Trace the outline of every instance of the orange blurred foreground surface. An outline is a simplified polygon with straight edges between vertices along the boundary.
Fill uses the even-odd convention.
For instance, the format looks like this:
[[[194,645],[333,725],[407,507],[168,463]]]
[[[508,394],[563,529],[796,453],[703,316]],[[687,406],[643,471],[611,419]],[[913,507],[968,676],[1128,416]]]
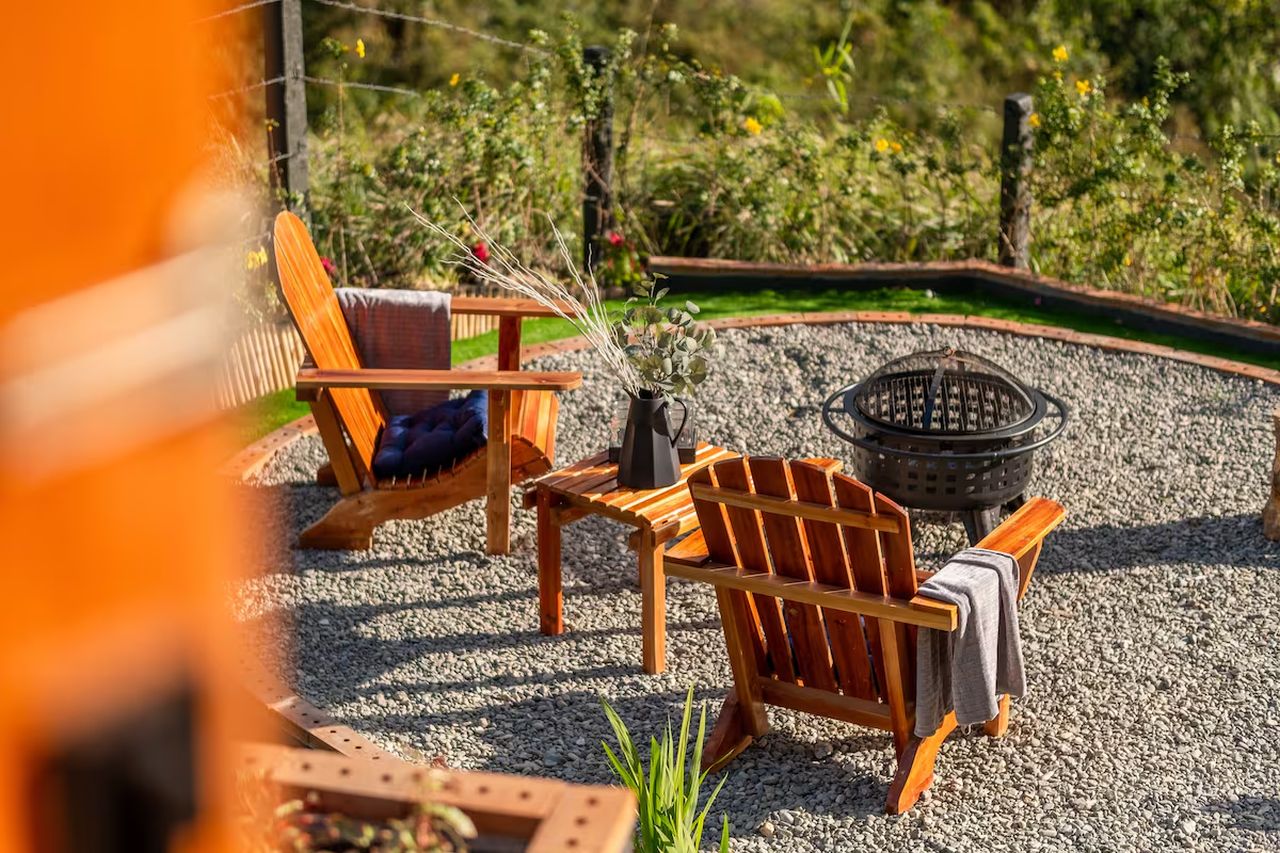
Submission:
[[[206,96],[217,87],[206,42],[217,31],[191,23],[211,10],[190,0],[14,4],[6,16],[6,114],[0,150],[6,197],[0,213],[4,266],[0,291],[0,536],[5,592],[0,630],[0,850],[231,849],[220,821],[229,799],[225,742],[235,728],[230,635],[224,601],[243,531],[214,472],[231,451],[212,405],[212,365],[220,346],[222,278],[205,246],[215,235],[218,216],[198,187]]]

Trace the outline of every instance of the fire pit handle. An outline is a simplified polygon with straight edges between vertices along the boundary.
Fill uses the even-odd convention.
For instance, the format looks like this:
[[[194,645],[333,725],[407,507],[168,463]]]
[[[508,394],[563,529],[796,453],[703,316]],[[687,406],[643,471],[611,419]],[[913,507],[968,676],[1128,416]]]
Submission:
[[[822,417],[826,426],[839,437],[859,447],[880,454],[936,460],[941,456],[953,460],[996,460],[1009,456],[1018,455],[1044,447],[1059,437],[1065,429],[1068,421],[1069,409],[1062,400],[1042,391],[1038,392],[1057,411],[1045,414],[1056,414],[1059,422],[1052,431],[1031,443],[988,451],[972,453],[940,453],[936,451],[915,451],[893,448],[852,435],[837,425],[831,416],[833,412],[845,412],[843,407],[833,406],[833,402],[849,389],[841,389],[826,399],[822,409]]]

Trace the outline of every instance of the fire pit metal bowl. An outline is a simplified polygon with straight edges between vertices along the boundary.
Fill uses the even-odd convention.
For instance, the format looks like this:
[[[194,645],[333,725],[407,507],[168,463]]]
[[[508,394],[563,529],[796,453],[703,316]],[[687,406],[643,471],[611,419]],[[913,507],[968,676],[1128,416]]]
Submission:
[[[1032,471],[1034,452],[1062,435],[1069,416],[1063,401],[1024,384],[1007,371],[983,357],[949,348],[912,354],[887,363],[862,382],[839,389],[825,401],[822,412],[825,425],[853,446],[852,470],[856,477],[904,506],[921,510],[961,512],[971,542],[976,542],[996,525],[1000,508],[1019,506]]]

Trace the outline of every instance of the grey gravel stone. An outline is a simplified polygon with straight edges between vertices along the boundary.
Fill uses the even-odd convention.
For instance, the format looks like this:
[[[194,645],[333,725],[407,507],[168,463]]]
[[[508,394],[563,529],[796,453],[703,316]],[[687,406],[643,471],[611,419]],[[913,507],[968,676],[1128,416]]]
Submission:
[[[1280,634],[1280,545],[1262,539],[1259,511],[1266,497],[1272,446],[1268,420],[1280,394],[1262,383],[1153,357],[1113,353],[1065,343],[933,326],[841,325],[729,331],[696,415],[700,436],[751,453],[848,457],[847,447],[823,428],[818,412],[826,394],[898,355],[951,344],[985,355],[1068,402],[1074,422],[1064,439],[1037,457],[1031,492],[1062,501],[1070,515],[1048,543],[1020,619],[1031,694],[1014,704],[1009,735],[999,741],[960,731],[943,746],[932,791],[909,815],[881,815],[894,758],[888,734],[774,709],[772,732],[733,761],[708,826],[730,814],[735,850],[1041,850],[1045,851],[1280,850]],[[690,683],[713,717],[731,683],[712,591],[676,580],[668,583],[668,671],[657,677],[640,672],[639,592],[624,529],[596,517],[563,532],[566,635],[538,634],[534,514],[516,510],[511,556],[484,556],[483,510],[477,502],[420,522],[393,522],[378,530],[372,550],[360,553],[291,551],[287,544],[337,497],[311,481],[325,454],[315,438],[297,443],[275,458],[250,492],[266,501],[270,567],[237,590],[237,612],[257,649],[280,660],[300,693],[389,749],[419,761],[440,755],[453,767],[548,775],[578,782],[612,781],[598,743],[613,739],[598,702],[605,696],[640,740],[657,733],[678,710]],[[586,352],[540,358],[539,369],[584,369],[584,388],[562,396],[557,459],[569,462],[602,448],[614,389]],[[964,543],[960,525],[920,521],[913,532],[922,565],[935,566]]]

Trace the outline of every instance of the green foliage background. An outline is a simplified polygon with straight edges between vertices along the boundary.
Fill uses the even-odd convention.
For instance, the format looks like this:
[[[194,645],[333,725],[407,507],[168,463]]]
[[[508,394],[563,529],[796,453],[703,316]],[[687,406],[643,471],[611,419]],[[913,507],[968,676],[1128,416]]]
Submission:
[[[548,220],[572,238],[579,232],[581,128],[594,114],[605,83],[616,90],[616,215],[629,249],[652,253],[785,261],[926,260],[996,256],[1000,103],[1011,90],[1035,93],[1038,125],[1034,167],[1033,268],[1060,278],[1163,298],[1218,312],[1274,321],[1280,275],[1280,220],[1277,215],[1280,49],[1276,2],[1146,0],[1021,2],[790,2],[786,0],[716,0],[595,3],[437,0],[427,6],[383,0],[377,6],[434,17],[546,50],[526,53],[440,28],[304,3],[309,74],[336,80],[409,87],[423,94],[415,98],[330,86],[307,87],[314,131],[311,206],[318,241],[345,284],[417,286],[453,277],[444,253],[411,218],[405,205],[463,231],[460,202],[497,238],[526,257],[551,261]],[[615,59],[601,78],[582,66],[580,50],[587,42],[611,45]],[[605,264],[605,284],[624,274]]]

